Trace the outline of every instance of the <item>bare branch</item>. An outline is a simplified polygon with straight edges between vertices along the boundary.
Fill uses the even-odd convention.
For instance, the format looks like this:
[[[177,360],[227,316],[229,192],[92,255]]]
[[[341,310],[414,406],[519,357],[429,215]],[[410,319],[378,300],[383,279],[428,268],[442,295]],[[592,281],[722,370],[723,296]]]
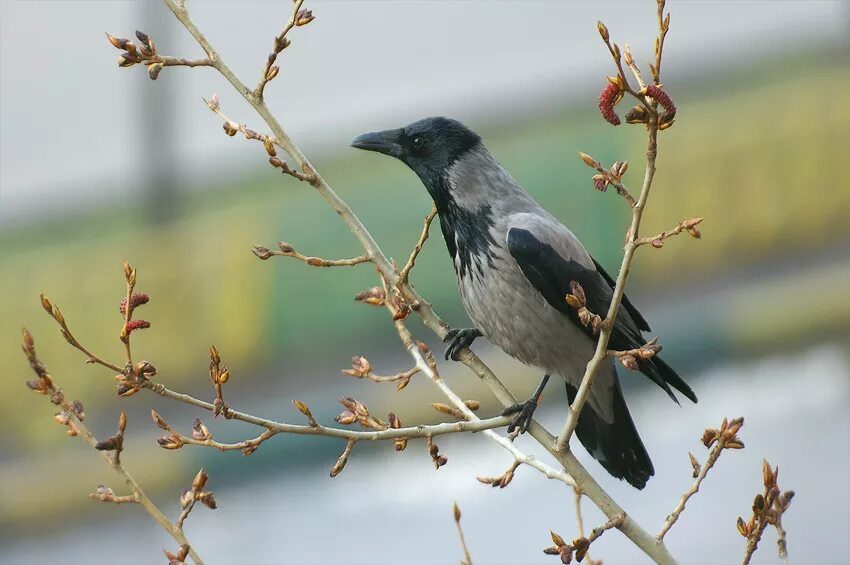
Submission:
[[[46,312],[55,320],[60,327],[61,334],[71,346],[81,351],[87,358],[86,362],[99,364],[112,370],[118,373],[122,373],[124,368],[109,362],[96,355],[82,345],[71,332],[59,308],[55,305],[42,293],[40,296],[41,303]]]
[[[653,236],[643,237],[636,240],[637,246],[649,244],[656,248],[661,248],[667,238],[677,235],[686,230],[694,239],[701,239],[701,232],[695,227],[704,220],[701,218],[697,217],[681,221],[674,228],[662,232]]]
[[[471,557],[466,543],[464,534],[460,523],[461,517],[461,512],[456,501],[453,506],[453,514],[456,526],[463,550],[464,554],[464,560],[461,561],[461,565],[472,565]]]
[[[622,177],[628,169],[628,161],[617,161],[608,169],[589,155],[580,151],[578,155],[586,165],[596,170],[599,174],[592,176],[595,189],[605,192],[609,184],[615,187],[617,193],[626,200],[630,208],[634,208],[637,204],[637,202],[629,190],[622,182]]]
[[[83,423],[81,404],[77,401],[68,401],[62,391],[48,374],[43,364],[37,357],[32,336],[25,328],[23,335],[23,350],[38,378],[38,387],[34,387],[31,381],[27,383],[30,388],[38,392],[49,396],[51,401],[62,409],[60,422],[68,427],[68,435],[81,437],[91,448],[99,451],[104,459],[114,471],[122,477],[132,493],[132,496],[165,531],[180,544],[190,545],[182,531],[168,520],[121,463],[118,457],[114,457],[106,450],[97,448],[101,444]],[[190,548],[189,553],[196,564],[203,565],[203,560]],[[94,498],[101,499],[98,493],[94,493]],[[118,502],[116,499],[109,502]],[[105,495],[110,493],[101,492]]]
[[[265,260],[273,256],[282,256],[296,259],[310,266],[319,267],[354,266],[371,261],[366,255],[363,255],[348,259],[344,259],[330,260],[312,256],[306,256],[295,250],[293,246],[281,240],[278,244],[279,250],[271,250],[267,247],[256,244],[252,246],[252,252],[260,259]]]
[[[265,87],[268,82],[276,77],[278,73],[278,67],[274,66],[276,60],[279,53],[289,46],[290,40],[286,37],[293,27],[300,25],[305,25],[313,19],[312,13],[308,11],[301,12],[301,7],[305,0],[294,0],[292,14],[288,22],[280,34],[274,39],[273,49],[268,56],[262,72],[260,80],[253,92],[254,97],[262,99]]]
[[[706,446],[714,445],[705,463],[696,475],[694,483],[682,496],[677,505],[667,518],[657,536],[658,541],[662,541],[666,534],[678,520],[689,499],[698,492],[702,483],[724,449],[738,449],[743,448],[743,444],[737,436],[737,432],[743,424],[743,418],[737,418],[730,422],[725,418],[719,430],[709,429],[703,433],[703,441]],[[691,461],[696,469],[695,458],[691,455]]]
[[[397,285],[407,283],[410,272],[414,266],[416,258],[421,251],[425,243],[429,236],[429,232],[430,226],[437,213],[436,205],[433,205],[431,210],[424,220],[424,225],[420,236],[412,252],[404,266],[399,272]]]

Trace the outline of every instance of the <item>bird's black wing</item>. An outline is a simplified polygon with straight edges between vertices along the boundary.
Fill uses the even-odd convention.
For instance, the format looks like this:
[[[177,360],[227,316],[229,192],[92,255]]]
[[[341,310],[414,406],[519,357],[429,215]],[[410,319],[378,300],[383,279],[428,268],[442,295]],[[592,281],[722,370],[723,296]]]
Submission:
[[[647,332],[652,331],[648,323],[643,317],[641,313],[633,305],[624,293],[622,300],[622,305],[628,312],[640,330]],[[598,272],[608,283],[612,290],[616,287],[616,282],[605,270],[600,263],[592,257],[591,258]]]
[[[513,226],[508,232],[506,239],[508,249],[525,276],[550,305],[567,316],[575,325],[596,342],[597,337],[590,326],[581,324],[577,310],[567,304],[565,297],[570,291],[571,280],[581,284],[586,296],[586,306],[592,312],[604,317],[608,310],[613,294],[610,278],[571,259],[565,259],[550,245],[541,241],[529,230]],[[641,316],[637,322],[632,316],[629,308],[620,308],[609,342],[610,348],[618,350],[627,350],[641,347],[645,342],[640,330],[642,326],[649,327]],[[689,386],[665,363],[659,359],[638,360],[640,370],[675,400],[670,384],[696,403],[696,398]]]

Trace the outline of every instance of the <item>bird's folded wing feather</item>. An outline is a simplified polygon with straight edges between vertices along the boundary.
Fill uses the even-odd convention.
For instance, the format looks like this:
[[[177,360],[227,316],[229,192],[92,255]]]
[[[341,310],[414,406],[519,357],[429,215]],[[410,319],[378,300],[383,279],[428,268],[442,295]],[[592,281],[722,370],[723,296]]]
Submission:
[[[580,243],[557,241],[566,237],[576,239],[563,227],[564,234],[546,233],[550,229],[557,232],[557,227],[523,222],[524,225],[511,227],[508,231],[506,240],[509,252],[517,263],[526,278],[551,306],[564,314],[594,341],[597,337],[590,326],[582,325],[577,310],[566,302],[566,295],[570,293],[570,284],[573,280],[581,285],[586,297],[586,307],[593,313],[605,317],[613,295],[610,277],[597,270],[595,262],[584,252],[569,256],[571,248],[579,249]],[[648,327],[642,316],[624,299],[623,308],[619,311],[610,341],[611,348],[626,350],[639,347],[645,343],[639,329]],[[555,246],[563,248],[557,251]],[[633,309],[636,315],[630,314]]]

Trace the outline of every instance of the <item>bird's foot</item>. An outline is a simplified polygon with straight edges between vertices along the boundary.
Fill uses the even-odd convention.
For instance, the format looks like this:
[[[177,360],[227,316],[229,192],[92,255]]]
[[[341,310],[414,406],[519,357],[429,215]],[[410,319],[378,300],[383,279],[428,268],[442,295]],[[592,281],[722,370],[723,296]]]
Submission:
[[[534,412],[538,405],[538,399],[533,397],[523,402],[515,404],[505,409],[502,413],[503,416],[515,415],[508,427],[507,432],[515,437],[526,432],[532,420]]]
[[[448,343],[445,352],[445,359],[450,360],[459,361],[459,355],[462,350],[470,346],[475,339],[483,335],[481,331],[475,328],[467,328],[463,329],[452,329],[448,331],[443,341]]]
[[[512,440],[526,432],[529,426],[532,421],[533,415],[539,403],[540,398],[550,378],[549,374],[545,374],[532,396],[524,402],[515,404],[505,409],[502,413],[503,416],[516,415],[508,426],[507,431]]]

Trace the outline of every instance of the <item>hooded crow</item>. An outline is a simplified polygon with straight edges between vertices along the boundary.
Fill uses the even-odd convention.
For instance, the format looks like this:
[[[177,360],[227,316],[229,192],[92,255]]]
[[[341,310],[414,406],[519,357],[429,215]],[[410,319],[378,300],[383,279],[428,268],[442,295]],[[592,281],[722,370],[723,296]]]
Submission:
[[[462,301],[475,328],[449,331],[446,357],[456,359],[459,352],[481,335],[524,364],[541,369],[546,374],[531,399],[505,411],[518,414],[511,427],[524,432],[550,374],[563,377],[571,404],[598,341],[593,329],[582,324],[575,309],[565,302],[572,280],[583,286],[589,311],[603,316],[608,310],[615,283],[570,230],[541,207],[491,155],[477,134],[455,120],[435,116],[415,122],[405,127],[360,135],[350,143],[354,147],[390,155],[404,162],[418,175],[436,205],[445,242],[454,265]],[[655,470],[628,412],[613,359],[605,361],[595,376],[588,400],[579,417],[576,435],[587,450],[612,475],[642,490]],[[632,303],[624,296],[608,346],[619,351],[639,348],[647,342],[641,333],[651,328]],[[638,359],[638,369],[676,401],[671,386],[696,403],[695,393],[662,358]]]

